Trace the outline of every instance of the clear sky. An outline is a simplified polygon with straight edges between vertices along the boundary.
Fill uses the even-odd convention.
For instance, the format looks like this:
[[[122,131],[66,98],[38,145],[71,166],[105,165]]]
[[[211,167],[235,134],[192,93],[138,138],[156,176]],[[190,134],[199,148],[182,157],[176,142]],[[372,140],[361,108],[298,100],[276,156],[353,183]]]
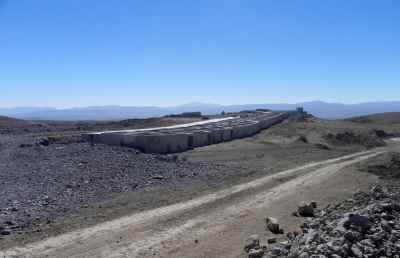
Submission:
[[[43,106],[64,107],[113,104],[134,106],[143,105],[169,106],[192,102],[203,102],[225,104],[296,102],[315,100],[351,103],[369,101],[400,100],[400,0],[194,0],[190,1],[158,0],[0,0],[0,106]]]

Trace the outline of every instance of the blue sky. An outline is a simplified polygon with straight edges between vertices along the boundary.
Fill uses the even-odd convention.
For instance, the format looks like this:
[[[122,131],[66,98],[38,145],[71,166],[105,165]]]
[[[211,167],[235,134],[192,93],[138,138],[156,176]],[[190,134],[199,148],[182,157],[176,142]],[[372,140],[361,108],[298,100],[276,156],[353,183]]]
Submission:
[[[0,0],[0,107],[25,106],[44,106],[63,107],[116,104],[133,106],[146,105],[170,106],[191,102],[203,102],[225,104],[296,102],[315,100],[351,103],[369,101],[400,100],[400,1],[394,0],[323,0],[201,0],[185,1],[145,0],[141,1],[47,0]]]

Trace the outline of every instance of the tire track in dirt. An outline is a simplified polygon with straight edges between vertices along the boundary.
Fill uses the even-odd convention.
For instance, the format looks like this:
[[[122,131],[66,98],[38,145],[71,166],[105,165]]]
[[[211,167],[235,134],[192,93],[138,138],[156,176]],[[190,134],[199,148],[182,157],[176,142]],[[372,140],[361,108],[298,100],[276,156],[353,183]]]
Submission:
[[[233,220],[248,210],[259,206],[266,205],[279,198],[283,198],[300,187],[304,187],[304,183],[313,184],[346,166],[379,155],[383,151],[371,150],[324,161],[312,163],[258,179],[188,201],[127,216],[91,227],[50,238],[46,240],[0,252],[0,257],[116,257],[135,257],[154,256],[148,249],[157,250],[161,254],[172,247],[179,248],[179,244],[185,241],[192,241],[192,235],[207,234],[212,235],[226,227]],[[281,183],[273,187],[262,187],[272,183]],[[236,199],[230,199],[236,195],[240,196]],[[295,177],[290,180],[284,180],[288,177]],[[165,247],[167,241],[169,246]],[[264,188],[257,192],[259,188]],[[211,208],[206,206],[211,204]]]

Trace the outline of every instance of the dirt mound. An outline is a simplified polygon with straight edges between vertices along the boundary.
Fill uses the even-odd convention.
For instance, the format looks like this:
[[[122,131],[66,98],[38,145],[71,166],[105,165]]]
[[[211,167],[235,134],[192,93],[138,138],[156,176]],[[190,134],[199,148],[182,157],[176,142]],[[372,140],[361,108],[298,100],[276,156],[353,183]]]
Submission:
[[[346,132],[333,133],[329,133],[325,135],[325,139],[331,144],[338,145],[361,145],[365,146],[369,148],[383,146],[385,146],[385,142],[374,132],[368,132],[358,133],[351,131],[344,131]]]
[[[362,171],[372,173],[377,175],[383,178],[393,179],[400,179],[400,153],[392,152],[388,153],[386,153],[378,157],[377,158],[367,162],[360,165],[359,169]]]
[[[349,121],[357,123],[366,123],[385,124],[400,124],[400,112],[390,112],[388,113],[383,113],[375,114],[364,116],[356,117],[347,119],[347,121]]]

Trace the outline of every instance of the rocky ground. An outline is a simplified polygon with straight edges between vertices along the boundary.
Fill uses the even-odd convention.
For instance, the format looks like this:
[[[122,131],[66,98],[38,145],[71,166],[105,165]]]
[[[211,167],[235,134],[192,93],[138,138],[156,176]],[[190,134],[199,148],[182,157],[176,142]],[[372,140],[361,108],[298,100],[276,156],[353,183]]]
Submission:
[[[317,211],[314,218],[308,219],[303,223],[301,232],[289,232],[287,241],[273,248],[266,253],[266,257],[300,257],[302,258],[313,257],[325,258],[354,257],[360,258],[365,257],[400,257],[400,199],[399,186],[384,187],[379,185],[372,188],[370,192],[365,193],[361,192],[356,193],[353,198],[340,203]]]
[[[26,231],[39,230],[41,225],[51,224],[54,217],[68,214],[81,208],[88,208],[94,202],[109,199],[116,195],[140,190],[147,187],[164,184],[168,182],[184,183],[194,178],[205,178],[217,181],[235,172],[232,168],[220,164],[200,163],[191,163],[180,160],[176,155],[163,156],[143,154],[133,149],[103,145],[93,145],[83,142],[65,144],[61,143],[49,144],[42,139],[39,144],[27,144],[23,140],[18,144],[13,136],[12,143],[2,138],[0,165],[0,194],[1,198],[0,207],[0,234],[7,235],[11,233],[20,234]]]
[[[183,154],[161,156],[141,153],[133,149],[103,145],[92,145],[81,140],[78,133],[89,128],[132,128],[171,125],[179,118],[166,118],[161,121],[151,120],[116,122],[106,126],[101,123],[95,126],[86,123],[78,125],[73,122],[71,128],[62,123],[55,126],[50,122],[45,122],[46,126],[36,124],[32,127],[22,121],[14,121],[19,127],[14,130],[9,126],[3,127],[0,138],[0,248],[8,247],[91,225],[130,213],[157,207],[188,199],[232,185],[313,161],[336,157],[384,144],[381,138],[375,132],[375,126],[360,131],[357,125],[349,126],[349,122],[338,123],[315,119],[304,121],[290,121],[276,126],[253,137],[197,149]],[[367,142],[359,141],[360,137],[366,137]],[[42,128],[50,128],[48,132]]]
[[[369,192],[356,192],[352,198],[321,208],[317,207],[317,203],[300,203],[293,215],[305,218],[303,223],[299,225],[299,230],[287,233],[284,240],[272,237],[267,240],[268,245],[260,245],[260,238],[256,235],[250,236],[245,247],[248,257],[255,258],[269,257],[274,258],[282,257],[301,258],[327,258],[354,257],[358,258],[375,257],[400,257],[400,183],[398,179],[399,168],[398,163],[398,153],[387,153],[377,158],[369,160],[357,166],[359,170],[382,175],[382,184],[373,186]],[[278,221],[273,218],[266,218],[266,229],[277,234],[282,233]],[[377,172],[377,167],[382,169],[381,173]]]

